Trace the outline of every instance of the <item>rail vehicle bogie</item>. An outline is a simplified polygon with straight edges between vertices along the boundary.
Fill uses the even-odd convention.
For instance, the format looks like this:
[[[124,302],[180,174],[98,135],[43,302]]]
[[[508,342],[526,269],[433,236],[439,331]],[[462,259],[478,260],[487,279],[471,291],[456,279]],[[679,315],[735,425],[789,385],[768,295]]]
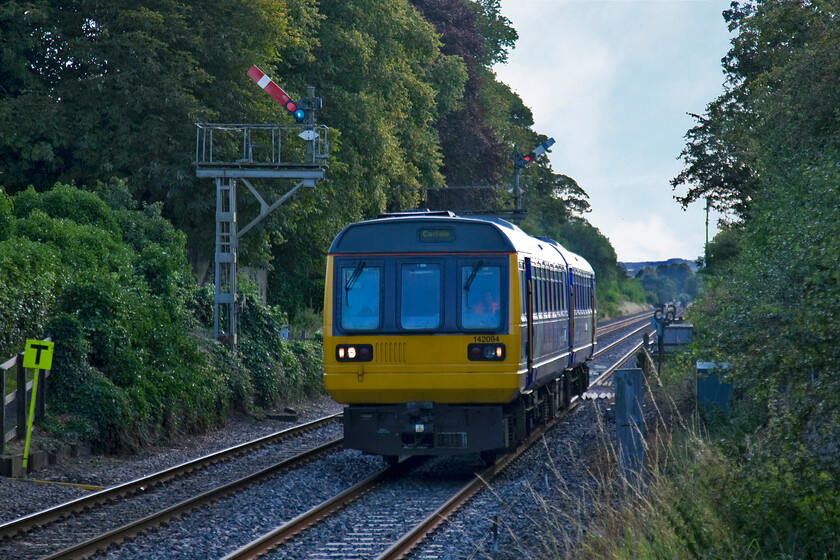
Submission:
[[[595,349],[595,276],[587,262],[551,240],[530,237],[518,228],[501,220],[464,218],[448,214],[409,213],[350,225],[340,233],[329,250],[325,291],[324,334],[325,389],[344,405],[345,447],[393,458],[400,455],[449,455],[477,453],[486,461],[519,444],[536,427],[546,422],[588,387],[588,362]]]

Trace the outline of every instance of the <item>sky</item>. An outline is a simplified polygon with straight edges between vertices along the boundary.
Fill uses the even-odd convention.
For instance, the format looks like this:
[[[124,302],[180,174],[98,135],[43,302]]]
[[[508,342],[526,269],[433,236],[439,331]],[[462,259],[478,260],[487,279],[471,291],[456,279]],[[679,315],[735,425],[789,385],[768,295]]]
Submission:
[[[554,171],[571,177],[588,193],[592,211],[584,216],[610,240],[621,262],[656,261],[672,258],[696,259],[704,253],[706,212],[703,203],[695,203],[685,212],[675,200],[670,182],[684,167],[678,156],[686,143],[685,134],[697,122],[686,113],[704,114],[706,105],[722,93],[724,78],[721,61],[730,48],[730,35],[721,13],[730,6],[728,0],[501,0],[501,13],[511,21],[519,37],[505,64],[495,66],[498,79],[516,91],[534,114],[534,130],[557,140],[548,154]],[[709,238],[714,236],[719,215],[711,213]]]

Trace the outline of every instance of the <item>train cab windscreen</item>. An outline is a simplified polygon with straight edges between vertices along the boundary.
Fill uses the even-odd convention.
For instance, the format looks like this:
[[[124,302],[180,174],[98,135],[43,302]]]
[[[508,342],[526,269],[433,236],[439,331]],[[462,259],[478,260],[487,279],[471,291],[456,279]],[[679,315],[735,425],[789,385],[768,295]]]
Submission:
[[[401,291],[400,316],[400,325],[403,329],[414,330],[440,328],[441,320],[441,265],[434,263],[413,263],[411,264],[402,264],[400,274]]]
[[[501,327],[501,269],[497,266],[489,266],[480,261],[474,264],[460,267],[461,285],[461,322],[464,329],[495,329]]]
[[[374,330],[380,328],[380,291],[381,275],[379,266],[367,266],[364,262],[360,262],[354,266],[342,268],[341,307],[341,325],[344,330]]]

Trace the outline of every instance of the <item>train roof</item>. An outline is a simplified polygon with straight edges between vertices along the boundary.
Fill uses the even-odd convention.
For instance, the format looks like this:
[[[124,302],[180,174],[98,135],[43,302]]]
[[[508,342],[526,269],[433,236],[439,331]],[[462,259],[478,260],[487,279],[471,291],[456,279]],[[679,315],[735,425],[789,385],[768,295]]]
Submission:
[[[329,254],[386,253],[482,252],[525,253],[534,258],[551,262],[562,261],[574,268],[585,272],[594,273],[593,269],[585,259],[567,250],[555,240],[530,236],[514,224],[495,217],[465,217],[446,212],[408,212],[384,215],[377,219],[350,224],[337,235],[329,250]]]

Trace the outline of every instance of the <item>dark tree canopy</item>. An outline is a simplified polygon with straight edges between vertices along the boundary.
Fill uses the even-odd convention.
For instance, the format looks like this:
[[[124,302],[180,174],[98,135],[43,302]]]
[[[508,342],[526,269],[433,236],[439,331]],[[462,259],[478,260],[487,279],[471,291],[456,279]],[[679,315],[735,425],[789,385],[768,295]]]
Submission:
[[[708,106],[705,116],[693,115],[699,123],[686,134],[688,143],[681,155],[686,167],[672,182],[673,188],[687,187],[687,194],[675,197],[683,206],[708,197],[716,209],[733,211],[740,218],[746,214],[757,192],[760,178],[774,172],[773,163],[804,156],[819,158],[827,150],[840,150],[840,136],[837,132],[837,116],[840,107],[840,28],[837,24],[837,10],[834,3],[775,0],[758,2],[732,2],[732,8],[722,13],[731,31],[737,32],[731,49],[723,60],[727,91]]]

